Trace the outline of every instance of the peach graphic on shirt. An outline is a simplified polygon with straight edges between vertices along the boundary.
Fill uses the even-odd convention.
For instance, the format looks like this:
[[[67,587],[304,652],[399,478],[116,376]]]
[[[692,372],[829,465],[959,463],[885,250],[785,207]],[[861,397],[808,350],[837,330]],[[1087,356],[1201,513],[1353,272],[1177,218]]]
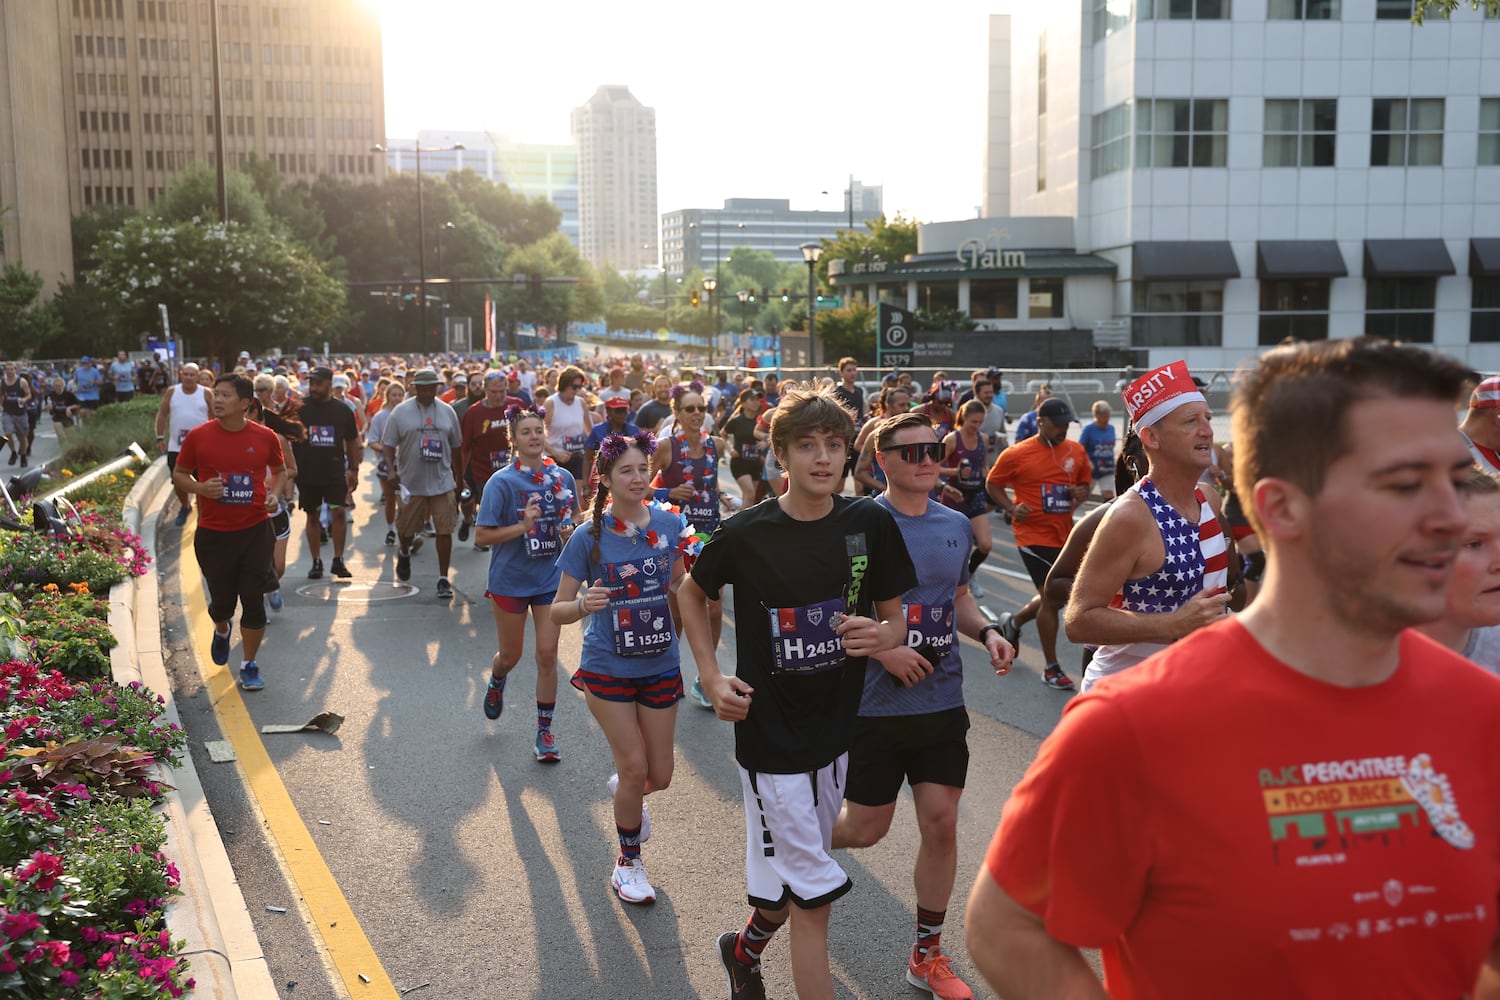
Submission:
[[[1424,810],[1437,833],[1450,845],[1460,849],[1471,849],[1476,841],[1472,829],[1461,819],[1447,776],[1436,772],[1428,754],[1420,753],[1410,761],[1406,774],[1402,776],[1401,782],[1411,796]]]

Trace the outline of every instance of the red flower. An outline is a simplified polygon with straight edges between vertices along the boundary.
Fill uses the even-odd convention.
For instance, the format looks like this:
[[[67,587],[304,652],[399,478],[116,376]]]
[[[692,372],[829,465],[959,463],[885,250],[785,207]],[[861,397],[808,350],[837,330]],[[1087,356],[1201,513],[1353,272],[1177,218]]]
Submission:
[[[36,875],[36,888],[41,891],[49,891],[55,884],[57,877],[64,873],[61,858],[37,850],[32,857],[32,861],[16,872],[17,878],[24,881]]]
[[[10,940],[15,940],[27,935],[41,926],[41,921],[35,914],[28,912],[8,913],[0,922],[0,934]]]

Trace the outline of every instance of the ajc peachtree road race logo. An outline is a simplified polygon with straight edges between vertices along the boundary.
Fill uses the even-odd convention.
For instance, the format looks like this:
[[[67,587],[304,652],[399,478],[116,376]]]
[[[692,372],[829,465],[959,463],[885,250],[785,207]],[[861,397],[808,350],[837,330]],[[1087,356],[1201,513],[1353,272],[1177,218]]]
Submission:
[[[1454,848],[1465,850],[1474,847],[1474,832],[1462,819],[1447,776],[1436,771],[1428,754],[1422,753],[1410,758],[1395,756],[1316,762],[1262,769],[1258,775],[1277,859],[1287,850],[1298,864],[1342,863],[1343,851],[1362,839],[1419,830],[1425,826]]]

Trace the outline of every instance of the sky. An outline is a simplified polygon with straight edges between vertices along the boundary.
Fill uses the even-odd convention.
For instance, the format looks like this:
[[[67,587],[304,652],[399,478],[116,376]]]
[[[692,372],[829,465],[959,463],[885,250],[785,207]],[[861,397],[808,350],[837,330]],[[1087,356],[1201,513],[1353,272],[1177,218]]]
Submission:
[[[386,132],[389,138],[412,138],[420,130],[488,130],[528,144],[571,142],[570,112],[605,84],[622,84],[656,113],[659,211],[716,207],[731,197],[787,198],[793,208],[843,211],[847,179],[884,187],[884,211],[925,222],[973,217],[981,204],[987,97],[988,16],[1006,5],[965,0],[934,0],[909,6],[781,0],[731,5],[658,0],[640,4],[578,0],[367,0],[381,15],[384,52]]]

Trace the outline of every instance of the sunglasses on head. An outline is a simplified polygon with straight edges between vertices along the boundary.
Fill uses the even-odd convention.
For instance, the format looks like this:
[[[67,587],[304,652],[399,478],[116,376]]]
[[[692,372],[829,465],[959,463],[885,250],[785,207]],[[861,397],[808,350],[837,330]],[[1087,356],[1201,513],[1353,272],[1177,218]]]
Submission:
[[[706,407],[699,405],[685,405],[680,407],[681,412],[688,413],[699,413],[706,412]]]
[[[900,455],[902,460],[910,464],[919,464],[925,459],[929,459],[936,463],[941,461],[943,457],[943,445],[938,442],[924,442],[915,444],[895,445],[880,450],[887,454],[895,453]]]

